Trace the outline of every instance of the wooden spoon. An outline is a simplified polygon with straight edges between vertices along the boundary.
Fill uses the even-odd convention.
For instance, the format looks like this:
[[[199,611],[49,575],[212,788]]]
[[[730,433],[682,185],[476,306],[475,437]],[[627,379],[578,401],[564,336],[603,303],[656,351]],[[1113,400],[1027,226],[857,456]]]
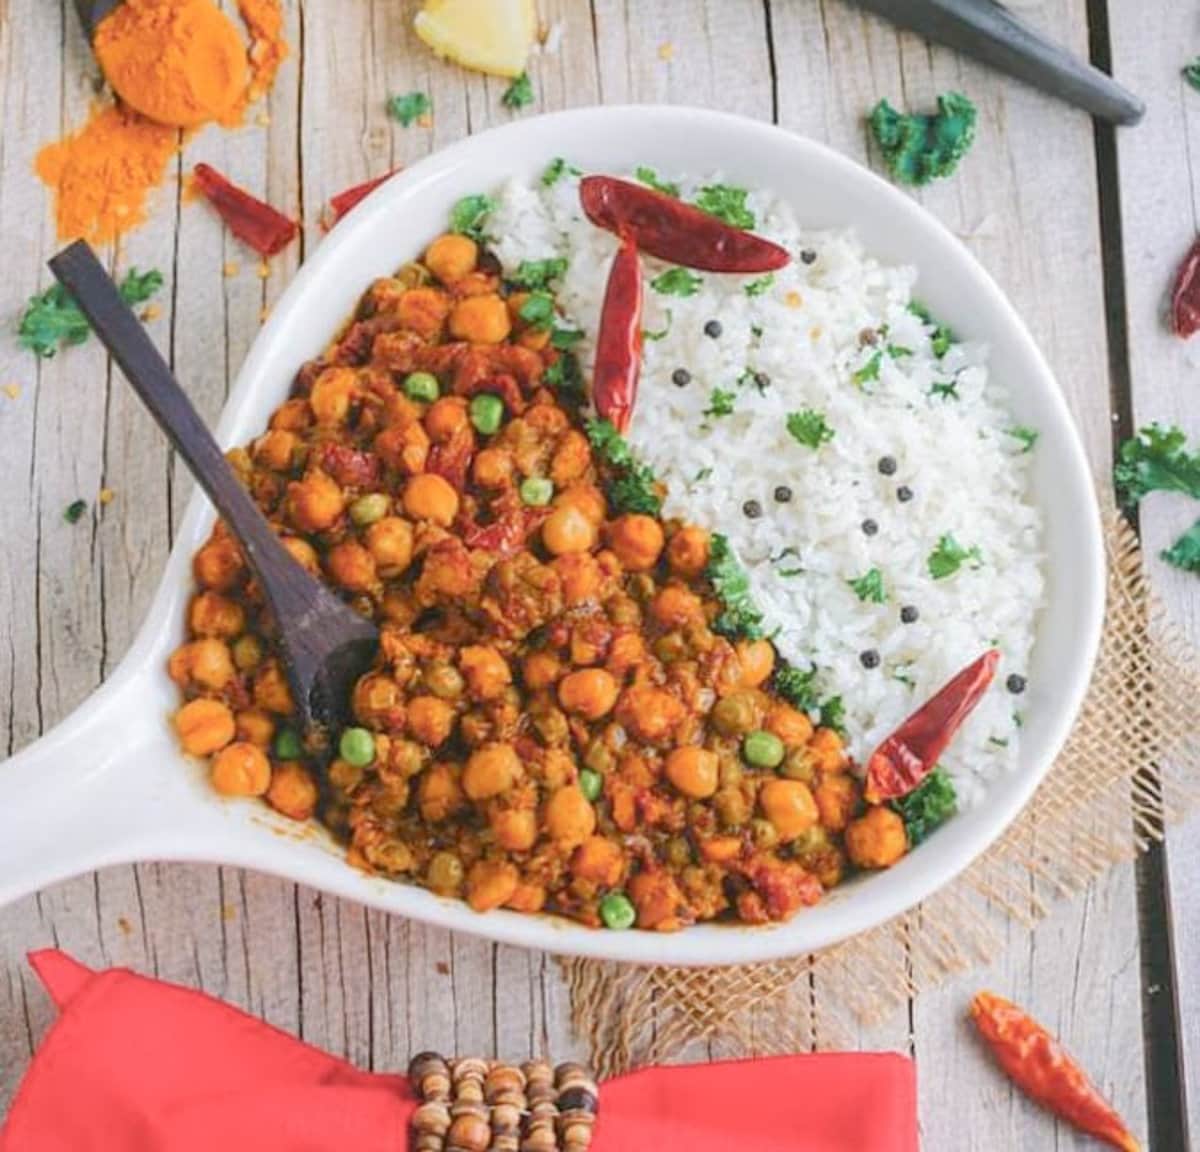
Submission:
[[[329,746],[328,731],[340,728],[349,715],[349,697],[355,681],[370,665],[379,646],[379,631],[309,573],[288,552],[237,477],[188,398],[112,280],[87,244],[78,240],[51,259],[48,266],[69,293],[235,535],[264,592],[276,623],[296,708],[305,728],[310,748],[316,755]]]
[[[105,17],[123,1],[121,0],[75,0],[75,6],[81,22],[89,41],[93,38],[96,28]]]

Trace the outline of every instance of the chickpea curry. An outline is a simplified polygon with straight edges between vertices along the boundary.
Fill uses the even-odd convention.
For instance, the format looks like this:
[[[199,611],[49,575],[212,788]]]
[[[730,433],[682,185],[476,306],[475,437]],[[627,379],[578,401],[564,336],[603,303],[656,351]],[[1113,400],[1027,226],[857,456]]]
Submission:
[[[816,901],[853,869],[886,869],[910,848],[904,821],[889,801],[899,793],[856,775],[837,729],[819,726],[787,696],[773,644],[723,627],[725,606],[711,576],[715,537],[705,528],[660,517],[661,489],[632,461],[612,423],[587,420],[569,343],[526,288],[504,279],[495,258],[467,234],[435,238],[420,260],[371,285],[352,320],[321,358],[304,366],[265,433],[229,458],[292,556],[380,626],[378,660],[352,692],[353,725],[337,735],[335,759],[306,756],[272,621],[239,546],[220,522],[193,560],[197,589],[188,609],[188,641],[171,656],[169,670],[186,700],[174,719],[184,751],[210,759],[211,784],[224,796],[258,797],[297,822],[317,817],[344,842],[355,866],[465,900],[476,910],[553,911],[592,926],[673,930],[701,921],[780,922]]]

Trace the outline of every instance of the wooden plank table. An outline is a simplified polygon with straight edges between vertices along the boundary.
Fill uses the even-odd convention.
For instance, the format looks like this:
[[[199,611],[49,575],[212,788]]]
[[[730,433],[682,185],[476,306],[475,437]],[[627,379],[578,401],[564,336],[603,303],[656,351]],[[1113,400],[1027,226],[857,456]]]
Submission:
[[[920,193],[919,200],[965,239],[1019,308],[1060,377],[1098,473],[1107,471],[1115,430],[1158,417],[1200,432],[1187,362],[1162,325],[1161,300],[1173,266],[1196,230],[1200,200],[1191,171],[1200,150],[1200,97],[1181,84],[1178,68],[1200,45],[1196,14],[1169,0],[1048,0],[1023,8],[1058,39],[1116,69],[1150,104],[1144,126],[1119,133],[834,0],[544,0],[545,20],[562,26],[561,48],[532,62],[537,111],[599,102],[658,101],[699,104],[773,121],[868,161],[863,115],[879,97],[921,106],[949,87],[966,91],[980,107],[979,141],[957,177]],[[91,964],[122,964],[208,990],[367,1068],[399,1068],[418,1047],[503,1054],[574,1053],[566,989],[551,958],[422,928],[267,877],[226,868],[146,863],[77,878],[0,911],[0,1113],[52,1014],[22,961],[26,950],[57,943]],[[184,163],[208,160],[272,202],[295,207],[305,219],[304,242],[273,262],[267,278],[207,212],[184,207],[175,181],[162,191],[154,218],[109,256],[115,269],[160,267],[168,281],[151,331],[206,416],[213,420],[265,313],[320,234],[319,215],[330,194],[512,116],[498,102],[505,84],[437,62],[411,34],[412,0],[287,0],[290,56],[262,114],[241,132],[205,131],[188,145]],[[1115,870],[1032,932],[1012,927],[1006,950],[988,971],[968,974],[911,1003],[907,1016],[859,1037],[863,1046],[909,1049],[918,1059],[923,1143],[929,1150],[1083,1148],[1085,1143],[1032,1108],[989,1067],[961,1022],[969,992],[985,984],[1026,1004],[1062,1035],[1153,1148],[1180,1150],[1200,1123],[1199,850],[1189,829],[1172,832],[1165,854]],[[88,695],[120,659],[148,605],[192,484],[94,343],[39,363],[0,339],[0,382],[21,386],[0,402],[0,749],[9,754],[48,729]],[[36,147],[83,119],[97,80],[68,0],[0,1],[0,240],[5,257],[0,313],[11,318],[47,279],[44,262],[56,246],[43,192],[29,172]],[[1179,619],[1200,639],[1200,585],[1154,562],[1154,577]],[[432,127],[402,129],[384,115],[385,96],[417,88],[430,92],[436,111]],[[1184,502],[1155,501],[1141,519],[1152,550],[1191,521]],[[65,505],[109,487],[116,500],[73,527],[62,522]]]

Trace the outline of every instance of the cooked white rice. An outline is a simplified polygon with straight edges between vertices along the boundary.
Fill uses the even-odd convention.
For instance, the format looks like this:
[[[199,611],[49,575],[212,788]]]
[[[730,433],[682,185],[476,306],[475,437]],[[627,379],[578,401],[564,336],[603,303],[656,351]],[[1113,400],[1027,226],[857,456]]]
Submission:
[[[939,360],[930,344],[933,329],[909,310],[916,270],[883,266],[864,251],[852,231],[806,232],[786,203],[754,191],[748,200],[760,232],[785,246],[795,258],[760,296],[747,295],[748,276],[705,274],[692,297],[661,296],[648,283],[668,266],[647,258],[645,330],[667,334],[647,342],[630,443],[670,487],[665,511],[725,534],[750,574],[754,595],[781,654],[801,668],[816,667],[822,696],[841,696],[852,755],[863,761],[883,736],[962,667],[993,645],[1004,655],[996,681],[944,758],[965,807],[977,802],[987,780],[1017,763],[1021,697],[1007,690],[1006,678],[1027,672],[1043,590],[1040,516],[1029,495],[1027,445],[1007,432],[1012,425],[1004,382],[989,378],[983,346],[955,345]],[[586,221],[578,204],[577,179],[568,176],[550,188],[512,183],[501,194],[489,228],[507,272],[523,261],[561,256],[570,260],[558,297],[561,310],[588,334],[578,351],[587,373],[615,239]],[[945,533],[981,556],[945,579],[932,579],[927,559]],[[835,435],[815,450],[794,440],[785,426],[788,413],[807,408],[822,413]],[[876,567],[882,573],[885,603],[862,602],[849,583]],[[714,388],[736,393],[732,415],[705,416]],[[853,375],[879,354],[878,378],[857,384]],[[672,175],[687,199],[713,176],[698,181]],[[893,475],[883,475],[878,462],[887,455],[897,462]],[[919,610],[915,623],[901,623],[902,605]],[[691,374],[685,387],[671,380],[679,367]],[[957,397],[933,393],[933,385],[952,385]],[[792,489],[790,502],[774,499],[780,485]],[[746,502],[758,501],[761,517],[747,517]],[[722,329],[715,339],[703,330],[714,319]],[[863,653],[878,653],[877,667],[864,666]],[[744,373],[770,376],[761,388]],[[896,497],[902,484],[913,494],[906,503]],[[861,528],[868,519],[879,525],[873,536]]]

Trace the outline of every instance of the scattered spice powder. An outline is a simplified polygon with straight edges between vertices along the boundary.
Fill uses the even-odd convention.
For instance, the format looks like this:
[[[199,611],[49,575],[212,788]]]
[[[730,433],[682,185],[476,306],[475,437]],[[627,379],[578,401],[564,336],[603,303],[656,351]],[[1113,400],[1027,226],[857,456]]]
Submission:
[[[793,290],[786,293],[785,298],[785,303],[787,307],[795,309],[801,307],[803,303],[803,298],[799,292]]]
[[[269,90],[280,66],[287,55],[288,49],[283,32],[283,10],[280,0],[238,0],[239,13],[251,36],[252,42],[249,53],[251,76],[242,107],[253,102]]]
[[[141,312],[140,317],[142,321],[148,323],[158,318],[161,313],[161,306],[157,304],[150,304]]]
[[[234,261],[228,261],[223,264],[222,273],[225,278],[232,278],[237,276],[240,271],[240,266],[238,262]]]
[[[98,494],[98,501],[101,506],[106,506],[112,503],[115,498],[115,493],[111,488],[103,487]]]
[[[669,61],[673,59],[675,52],[675,46],[670,42],[665,42],[659,45],[657,52],[659,58],[664,61]]]
[[[5,385],[0,389],[9,399],[14,401],[18,399],[21,393],[20,385],[14,383],[10,383]]]
[[[118,929],[123,935],[128,936],[133,933],[133,927],[128,918],[122,916],[117,918],[117,925]]]
[[[271,270],[270,266],[265,260],[257,266],[256,273],[260,279],[266,279],[270,276]]]

